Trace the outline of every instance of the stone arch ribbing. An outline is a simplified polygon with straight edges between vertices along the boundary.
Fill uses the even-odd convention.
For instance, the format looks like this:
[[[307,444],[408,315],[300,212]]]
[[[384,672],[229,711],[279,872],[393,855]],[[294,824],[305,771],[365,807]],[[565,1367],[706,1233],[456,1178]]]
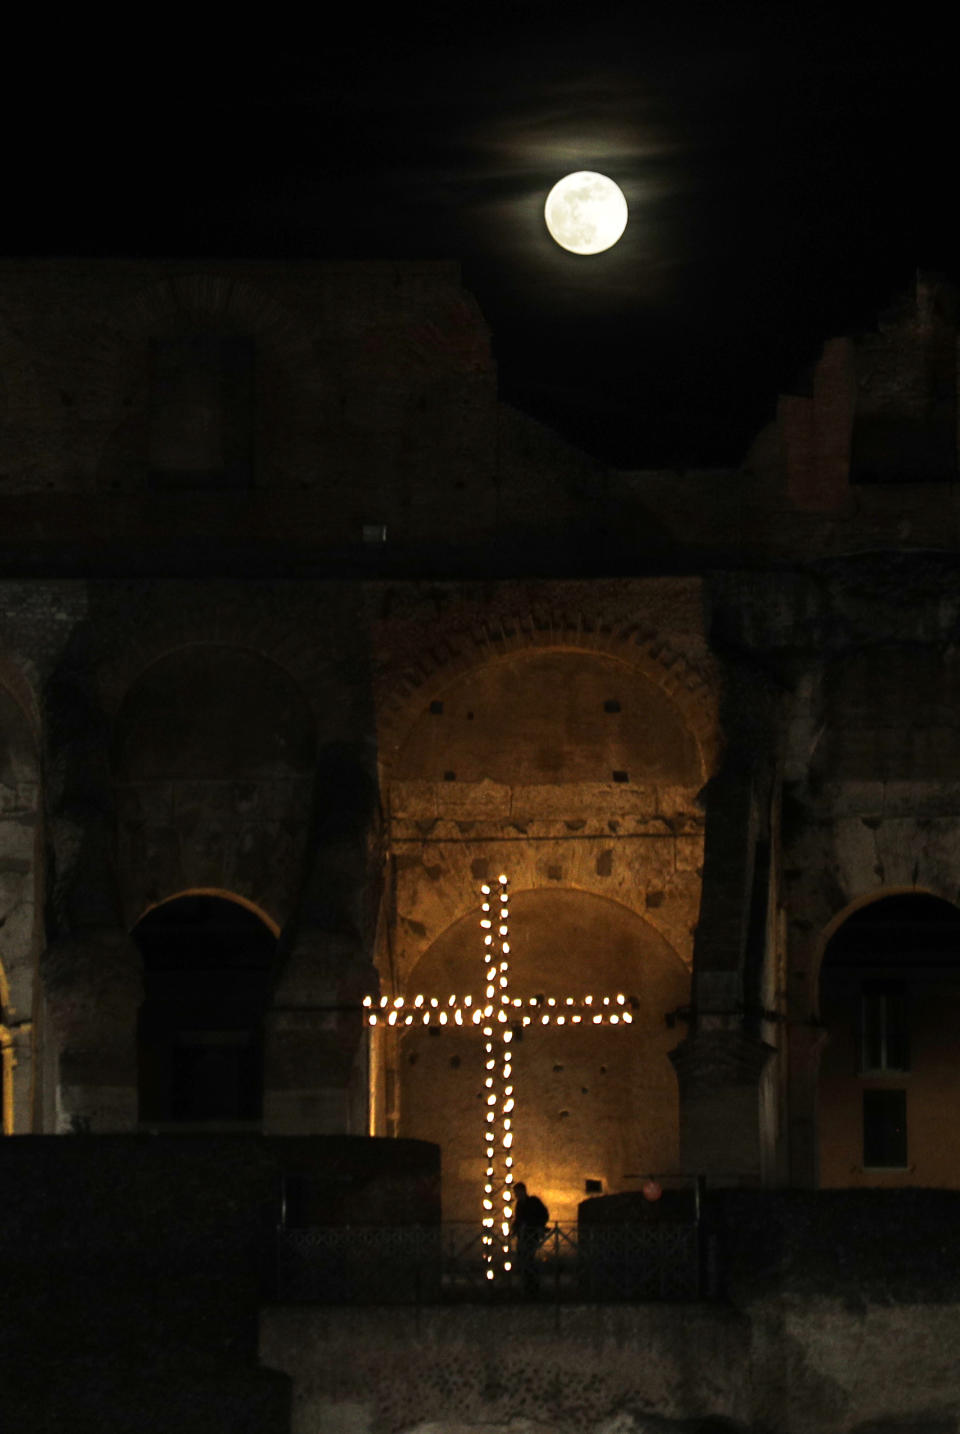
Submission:
[[[642,624],[610,624],[581,615],[552,614],[547,617],[526,613],[509,620],[477,624],[453,631],[417,656],[381,696],[379,706],[380,757],[384,779],[391,777],[400,747],[421,712],[423,704],[464,674],[515,655],[548,649],[607,656],[644,675],[672,701],[696,743],[704,782],[713,773],[719,749],[717,683],[652,627]]]
[[[190,887],[178,891],[146,906],[139,914],[133,924],[132,930],[150,913],[185,897],[206,896],[232,903],[243,908],[259,919],[275,939],[280,936],[280,927],[275,918],[255,902],[233,891],[212,887]]]
[[[820,931],[812,955],[810,984],[815,1014],[819,1019],[820,1005],[820,984],[823,963],[828,945],[833,937],[851,917],[861,910],[893,897],[904,896],[928,897],[945,902],[960,911],[954,892],[928,885],[916,886],[899,885],[878,888],[854,898],[832,916]]]
[[[550,881],[515,886],[511,880],[511,899],[532,892],[567,892],[595,898],[609,903],[648,926],[669,948],[678,961],[689,969],[689,962],[678,949],[671,929],[660,917],[658,912],[641,907],[639,901],[632,905],[593,886],[574,880],[568,880],[561,883]],[[391,995],[399,994],[399,988],[407,983],[416,967],[434,944],[451,928],[475,914],[479,923],[481,897],[478,881],[473,888],[467,889],[444,927],[433,935],[419,950],[414,960],[405,964],[403,971],[381,972],[384,995],[392,977],[396,980],[397,990],[389,990]],[[480,955],[480,930],[478,925],[477,959]],[[510,864],[508,860],[502,864],[504,870],[508,871]]]
[[[157,334],[185,320],[215,322],[256,337],[270,356],[302,373],[316,367],[313,336],[299,320],[277,299],[244,277],[212,267],[168,275],[145,286],[124,300],[114,318],[115,325],[123,330],[148,336]]]
[[[109,719],[114,721],[124,697],[140,676],[157,662],[183,648],[200,645],[223,646],[249,651],[279,667],[302,691],[316,721],[323,708],[322,686],[331,658],[322,645],[298,626],[278,620],[251,621],[249,615],[225,607],[177,613],[129,633],[127,641],[116,648],[106,647],[100,654],[98,683],[104,710]]]

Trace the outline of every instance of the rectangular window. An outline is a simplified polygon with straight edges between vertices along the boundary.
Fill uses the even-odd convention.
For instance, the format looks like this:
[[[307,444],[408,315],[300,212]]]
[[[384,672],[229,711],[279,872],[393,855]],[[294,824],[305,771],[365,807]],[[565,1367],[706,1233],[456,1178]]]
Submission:
[[[153,340],[148,464],[150,485],[155,489],[167,491],[249,488],[252,480],[255,348],[252,339],[240,335],[188,334]]]
[[[907,1165],[906,1090],[864,1090],[863,1095],[863,1164],[866,1169],[904,1169]]]
[[[903,980],[876,980],[863,982],[861,1006],[861,1073],[897,1071],[902,1072],[909,1069],[909,1052],[906,985]]]

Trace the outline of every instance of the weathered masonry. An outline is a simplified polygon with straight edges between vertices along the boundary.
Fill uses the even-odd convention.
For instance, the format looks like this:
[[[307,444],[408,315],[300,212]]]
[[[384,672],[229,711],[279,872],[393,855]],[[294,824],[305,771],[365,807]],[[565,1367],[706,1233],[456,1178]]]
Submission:
[[[867,1202],[833,1209],[907,1210],[915,1192],[960,1190],[960,1156],[949,1138],[960,1103],[960,777],[956,301],[945,285],[924,278],[869,334],[830,340],[801,391],[786,396],[737,470],[610,472],[499,400],[488,329],[454,264],[4,261],[0,268],[0,1054],[7,1239],[48,1249],[58,1161],[76,1160],[77,1201],[94,1210],[98,1159],[120,1185],[157,1151],[195,1152],[206,1232],[217,1228],[214,1170],[234,1171],[238,1240],[269,1253],[281,1176],[291,1219],[314,1225],[480,1223],[487,1195],[486,1116],[495,1086],[516,1173],[572,1228],[586,1198],[634,1211],[642,1183],[769,1194],[750,1211],[795,1210],[783,1192]],[[813,1294],[792,1286],[762,1317],[764,1399],[659,1400],[644,1383],[578,1413],[571,1393],[552,1421],[598,1430],[611,1418],[708,1419],[806,1429],[774,1375]],[[914,1385],[902,1410],[812,1393],[820,1428],[846,1431],[894,1415],[954,1429],[960,1403]],[[276,1311],[263,1324],[262,1360],[294,1380],[320,1381],[298,1339],[331,1340],[324,1316]],[[480,887],[509,877],[509,966],[486,995]],[[510,1091],[488,1071],[483,1024],[453,1020],[468,995],[511,1033]],[[261,1378],[252,1326],[208,1355],[224,1381]],[[173,1315],[116,1358],[127,1390],[144,1352],[178,1347]],[[385,1434],[428,1419],[375,1401],[355,1420]],[[575,1366],[593,1337],[574,1316],[550,1358]],[[262,1386],[261,1416],[283,1429],[289,1388],[277,1374]],[[614,1346],[634,1350],[651,1318],[639,1306],[609,1329]],[[459,1423],[509,1423],[530,1411],[484,1398]],[[341,1380],[359,1387],[376,1319],[357,1314],[355,1371]],[[733,1282],[716,1350],[746,1314],[745,1283]],[[670,1314],[680,1344],[708,1319],[700,1307]],[[341,1395],[298,1393],[300,1428]],[[567,1020],[565,1010],[627,1012],[629,1021]],[[903,1308],[902,1337],[919,1340],[926,1319]],[[58,1136],[90,1138],[79,1156],[58,1153]],[[472,1341],[468,1315],[435,1338]],[[156,1218],[176,1246],[174,1196]],[[488,1359],[520,1332],[505,1318]],[[871,1306],[870,1339],[895,1338]],[[342,1185],[320,1200],[326,1161]]]

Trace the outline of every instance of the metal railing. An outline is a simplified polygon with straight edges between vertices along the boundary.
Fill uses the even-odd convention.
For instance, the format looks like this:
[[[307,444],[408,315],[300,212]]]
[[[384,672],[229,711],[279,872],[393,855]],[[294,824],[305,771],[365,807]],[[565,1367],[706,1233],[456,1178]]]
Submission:
[[[509,1270],[491,1265],[484,1259],[483,1229],[471,1224],[396,1227],[358,1226],[280,1228],[277,1232],[276,1299],[291,1303],[368,1304],[428,1304],[452,1301],[511,1301],[527,1299],[563,1302],[695,1300],[701,1295],[701,1251],[697,1220],[582,1225],[557,1223],[548,1226],[535,1252],[521,1262],[512,1250]]]

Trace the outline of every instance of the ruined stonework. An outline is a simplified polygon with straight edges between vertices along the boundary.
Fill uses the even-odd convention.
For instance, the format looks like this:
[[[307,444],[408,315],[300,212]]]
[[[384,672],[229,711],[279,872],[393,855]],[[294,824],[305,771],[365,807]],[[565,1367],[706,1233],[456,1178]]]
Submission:
[[[960,993],[960,697],[955,297],[925,277],[868,334],[834,338],[734,471],[610,471],[498,401],[490,333],[455,264],[190,262],[5,261],[0,267],[0,1051],[4,1135],[164,1139],[317,1140],[422,1141],[439,1148],[443,1177],[430,1208],[450,1223],[486,1219],[488,1078],[482,1027],[487,1020],[513,1036],[510,1167],[570,1226],[585,1196],[628,1200],[649,1177],[687,1189],[881,1193],[960,1189],[960,1158],[947,1132],[960,1099],[955,1037]],[[960,1404],[951,1384],[923,1360],[901,1408],[877,1391],[885,1344],[923,1345],[930,1313],[854,1314],[824,1288],[703,1311],[571,1317],[555,1338],[534,1316],[485,1327],[483,1387],[461,1367],[477,1335],[471,1314],[429,1328],[444,1356],[413,1368],[399,1327],[277,1310],[264,1325],[262,1358],[294,1379],[296,1426],[366,1430],[755,1428],[954,1428]],[[483,991],[481,885],[510,880],[509,963]],[[394,1402],[364,1390],[375,1348],[404,1372]],[[870,1347],[853,1384],[817,1333],[822,1324],[839,1348]],[[317,1346],[335,1339],[343,1352],[336,1390],[314,1368]],[[299,1158],[287,1170],[293,1204],[321,1174]],[[819,1426],[790,1414],[812,1379]],[[467,994],[489,1017],[439,1022]],[[693,1339],[714,1351],[694,1368],[685,1350]],[[439,1385],[444,1360],[468,1383]]]

